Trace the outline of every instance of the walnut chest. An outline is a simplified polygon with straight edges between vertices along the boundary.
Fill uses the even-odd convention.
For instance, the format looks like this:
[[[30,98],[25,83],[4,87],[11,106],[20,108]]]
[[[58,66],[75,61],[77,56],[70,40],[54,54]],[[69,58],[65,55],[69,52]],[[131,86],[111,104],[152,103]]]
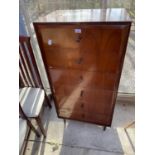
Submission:
[[[34,22],[34,26],[45,66],[53,95],[57,113],[60,118],[64,118],[88,122],[106,126],[111,126],[114,109],[116,101],[117,94],[122,68],[126,50],[129,33],[130,31],[131,21],[125,9],[82,9],[80,10],[59,10],[51,13],[43,17],[40,17],[38,21]]]

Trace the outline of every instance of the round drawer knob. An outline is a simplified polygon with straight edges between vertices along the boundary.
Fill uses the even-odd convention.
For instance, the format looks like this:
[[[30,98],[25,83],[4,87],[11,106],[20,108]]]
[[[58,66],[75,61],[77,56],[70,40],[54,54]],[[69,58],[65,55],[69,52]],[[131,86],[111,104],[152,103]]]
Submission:
[[[80,78],[81,82],[83,80],[83,76],[81,74]]]
[[[81,41],[82,37],[79,35],[78,37],[77,35],[76,42],[80,43],[79,42]]]
[[[84,91],[82,89],[80,94],[81,98],[84,94]]]
[[[76,62],[77,64],[81,64],[83,62],[83,58],[81,56]]]

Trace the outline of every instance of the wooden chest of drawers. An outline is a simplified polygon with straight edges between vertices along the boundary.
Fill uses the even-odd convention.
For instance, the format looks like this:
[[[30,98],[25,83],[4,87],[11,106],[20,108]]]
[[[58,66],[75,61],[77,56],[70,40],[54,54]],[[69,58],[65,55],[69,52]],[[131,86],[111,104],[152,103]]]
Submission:
[[[126,49],[131,23],[130,19],[124,9],[97,9],[91,10],[63,10],[57,11],[48,16],[48,18],[42,18],[38,21],[34,23],[34,26],[41,51],[43,59],[52,91],[56,107],[57,113],[59,117],[99,124],[100,125],[111,126],[112,118],[117,95],[117,92]]]

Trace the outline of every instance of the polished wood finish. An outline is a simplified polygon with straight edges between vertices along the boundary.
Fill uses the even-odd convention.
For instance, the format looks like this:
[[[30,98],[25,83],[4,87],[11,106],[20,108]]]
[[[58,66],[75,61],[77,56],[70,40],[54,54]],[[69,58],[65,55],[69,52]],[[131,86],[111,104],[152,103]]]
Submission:
[[[114,74],[105,74],[101,72],[93,72],[82,70],[64,69],[49,69],[50,75],[51,77],[52,75],[52,82],[55,89],[55,90],[63,85],[72,85],[89,88],[103,88],[109,90],[113,90],[115,89],[115,85],[116,77],[118,77]]]
[[[81,11],[84,16],[80,16],[80,10],[72,10],[57,11],[58,16],[49,16],[51,17],[47,22],[46,18],[34,23],[34,26],[45,65],[53,94],[57,112],[59,117],[89,122],[107,126],[110,126],[112,121],[113,113],[116,100],[118,87],[123,64],[131,23],[124,9],[120,13],[118,9],[111,10],[111,14],[108,10],[94,10],[99,13],[96,16],[96,22],[94,17],[90,18],[90,10],[81,10]],[[59,18],[61,12],[65,19]],[[88,15],[88,19],[84,21],[82,18],[86,18]],[[51,21],[56,18],[58,22],[54,21]],[[109,13],[104,16],[100,14]]]

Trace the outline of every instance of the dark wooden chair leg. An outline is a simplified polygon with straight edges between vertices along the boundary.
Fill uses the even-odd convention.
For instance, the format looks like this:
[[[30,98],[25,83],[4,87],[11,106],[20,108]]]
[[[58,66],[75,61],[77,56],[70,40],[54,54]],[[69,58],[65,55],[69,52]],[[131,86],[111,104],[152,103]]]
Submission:
[[[43,126],[43,124],[41,120],[40,116],[39,116],[35,118],[38,125],[41,131],[44,136],[45,137],[46,137],[46,133],[45,130]]]
[[[40,138],[40,134],[39,133],[35,128],[29,119],[24,112],[19,102],[19,113],[21,114],[22,118],[24,118],[27,122],[27,123],[32,130],[34,131],[38,138],[39,136]]]
[[[30,127],[34,132],[37,136],[38,137],[40,137],[40,134],[31,123],[28,119],[27,122]]]
[[[45,100],[49,107],[50,108],[52,108],[52,106],[49,99],[45,93]]]

